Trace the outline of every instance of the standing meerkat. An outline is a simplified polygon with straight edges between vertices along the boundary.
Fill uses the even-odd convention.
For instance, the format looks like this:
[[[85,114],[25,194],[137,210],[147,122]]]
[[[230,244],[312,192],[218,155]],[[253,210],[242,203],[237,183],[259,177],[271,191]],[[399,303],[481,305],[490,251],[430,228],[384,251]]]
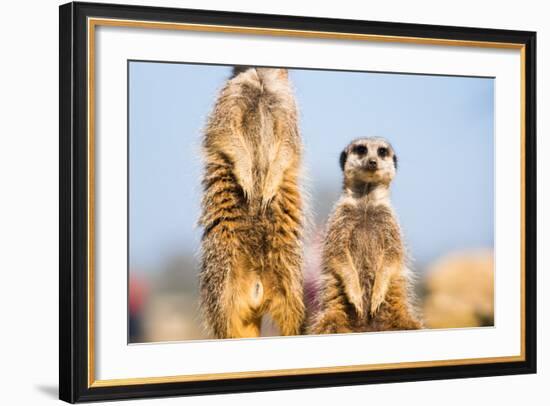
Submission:
[[[203,144],[205,167],[203,181],[202,213],[199,222],[203,229],[201,253],[200,290],[201,309],[206,327],[213,336],[219,338],[257,337],[260,333],[262,316],[269,314],[283,335],[295,335],[300,333],[305,312],[303,300],[302,273],[302,245],[303,213],[299,182],[302,146],[297,123],[297,110],[286,68],[234,68],[233,75],[221,91],[207,124]]]
[[[343,194],[337,203],[330,217],[322,252],[322,282],[320,302],[321,308],[310,328],[310,332],[316,334],[413,329],[421,328],[421,324],[414,313],[410,300],[406,263],[406,256],[399,225],[389,200],[389,188],[397,168],[397,157],[391,145],[385,139],[372,137],[355,140],[345,148],[340,157],[340,165],[344,175]]]

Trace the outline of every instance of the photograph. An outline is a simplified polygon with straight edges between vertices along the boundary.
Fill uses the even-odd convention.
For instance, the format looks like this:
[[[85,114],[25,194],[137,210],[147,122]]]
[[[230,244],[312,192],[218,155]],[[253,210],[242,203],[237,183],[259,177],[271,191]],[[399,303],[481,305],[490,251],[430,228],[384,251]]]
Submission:
[[[128,344],[177,341],[382,332],[391,331],[494,327],[495,77],[293,68],[274,66],[237,66],[146,60],[128,60]]]

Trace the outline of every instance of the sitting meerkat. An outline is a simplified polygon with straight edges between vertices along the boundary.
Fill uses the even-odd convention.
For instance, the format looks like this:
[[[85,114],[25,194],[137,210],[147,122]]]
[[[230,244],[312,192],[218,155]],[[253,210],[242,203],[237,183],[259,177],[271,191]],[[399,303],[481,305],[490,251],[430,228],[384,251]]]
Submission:
[[[389,199],[389,188],[397,169],[397,157],[390,143],[381,138],[370,137],[355,140],[345,148],[340,157],[340,165],[344,175],[343,193],[330,216],[323,247],[322,258],[320,309],[308,331],[315,334],[414,329],[421,328],[421,324],[414,312],[410,298],[406,262],[406,256],[399,225]]]
[[[203,143],[205,167],[203,179],[202,213],[199,222],[203,229],[201,248],[200,301],[204,324],[211,335],[217,338],[258,337],[260,333],[262,317],[269,314],[283,335],[295,335],[301,332],[305,311],[303,300],[302,271],[303,252],[301,239],[304,219],[299,182],[302,147],[297,121],[297,109],[286,69],[237,67],[219,95],[206,127]]]

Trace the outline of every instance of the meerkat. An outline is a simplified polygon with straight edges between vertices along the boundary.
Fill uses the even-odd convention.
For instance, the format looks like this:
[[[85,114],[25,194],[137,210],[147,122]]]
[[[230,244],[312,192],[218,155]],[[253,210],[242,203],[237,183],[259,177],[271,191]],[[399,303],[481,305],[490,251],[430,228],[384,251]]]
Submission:
[[[302,240],[304,217],[299,183],[302,147],[298,126],[296,103],[286,69],[241,67],[234,69],[232,76],[220,92],[207,124],[203,141],[204,166],[202,212],[199,222],[203,229],[201,248],[200,302],[204,323],[211,335],[217,338],[258,337],[260,333],[262,317],[268,313],[283,335],[295,335],[301,332],[305,312],[303,299],[302,272],[303,251]]]
[[[390,185],[397,170],[397,157],[390,143],[383,138],[372,137],[354,140],[340,154],[340,165],[344,175],[343,192],[328,221],[322,256],[320,311],[314,319],[309,332],[315,334],[416,329],[420,328],[421,324],[412,306],[405,252],[399,224],[389,199]]]

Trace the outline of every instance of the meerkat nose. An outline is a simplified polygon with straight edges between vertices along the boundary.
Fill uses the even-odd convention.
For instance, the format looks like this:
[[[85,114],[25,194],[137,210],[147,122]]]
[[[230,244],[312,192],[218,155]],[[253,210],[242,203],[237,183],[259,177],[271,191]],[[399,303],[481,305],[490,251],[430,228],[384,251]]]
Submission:
[[[368,161],[367,166],[368,169],[373,170],[377,169],[377,161],[372,159]]]

